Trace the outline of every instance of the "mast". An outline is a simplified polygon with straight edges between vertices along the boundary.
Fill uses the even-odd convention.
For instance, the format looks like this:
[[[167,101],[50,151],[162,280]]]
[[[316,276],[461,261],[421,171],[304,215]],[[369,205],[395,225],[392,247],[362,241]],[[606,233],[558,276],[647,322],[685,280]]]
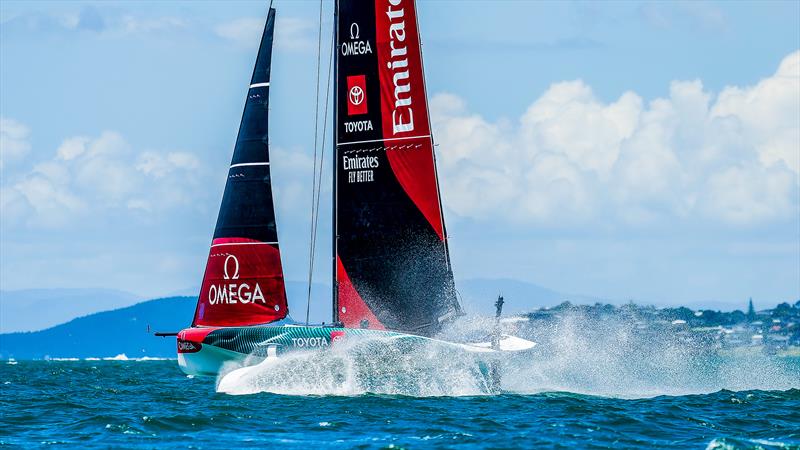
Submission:
[[[338,305],[337,253],[337,189],[338,157],[336,149],[336,144],[338,141],[338,128],[337,124],[338,110],[338,83],[339,43],[338,33],[336,29],[338,23],[339,9],[339,0],[335,0],[334,5],[334,18],[333,25],[334,31],[333,35],[334,43],[333,49],[334,53],[333,102],[333,126],[332,165],[332,224],[332,252],[331,256],[332,304],[332,320],[334,324],[339,322]]]

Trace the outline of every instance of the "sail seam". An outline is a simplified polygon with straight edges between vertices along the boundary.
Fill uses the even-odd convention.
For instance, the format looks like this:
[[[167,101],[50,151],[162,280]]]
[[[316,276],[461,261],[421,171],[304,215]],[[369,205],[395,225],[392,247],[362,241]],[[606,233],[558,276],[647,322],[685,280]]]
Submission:
[[[429,134],[426,135],[412,136],[405,137],[391,138],[378,139],[359,141],[343,142],[337,143],[337,146],[346,145],[366,143],[386,141],[402,140],[411,139],[416,139],[429,138],[432,136]]]
[[[407,144],[403,145],[381,146],[372,148],[360,149],[347,150],[342,152],[344,154],[365,153],[384,150],[387,151],[397,150],[414,149],[423,149],[422,144]]]
[[[238,242],[234,243],[223,243],[215,244],[211,245],[212,248],[221,246],[240,245],[276,245],[279,243],[277,242]]]
[[[231,165],[230,168],[242,167],[249,166],[263,166],[271,164],[268,162],[252,162],[250,163],[239,163]]]

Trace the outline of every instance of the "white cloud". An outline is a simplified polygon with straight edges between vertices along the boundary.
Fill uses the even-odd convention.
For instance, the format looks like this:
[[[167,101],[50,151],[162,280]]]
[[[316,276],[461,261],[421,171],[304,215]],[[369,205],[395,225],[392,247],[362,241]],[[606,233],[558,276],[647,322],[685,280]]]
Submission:
[[[187,22],[183,19],[172,17],[157,17],[153,18],[137,17],[130,15],[126,15],[121,18],[117,27],[120,32],[126,34],[149,33],[163,31],[168,31],[186,28]]]
[[[136,168],[143,173],[157,178],[161,178],[174,172],[195,170],[200,167],[200,163],[194,155],[184,152],[159,153],[151,151],[148,151],[141,154],[137,159],[137,163]]]
[[[718,217],[727,222],[738,224],[747,224],[752,222],[778,219],[794,210],[797,214],[797,196],[791,194],[797,191],[797,176],[782,168],[774,167],[764,167],[756,164],[748,166],[733,166],[712,174],[707,181],[706,188],[702,193],[701,204],[704,208],[704,212],[712,217]]]
[[[274,45],[277,50],[288,51],[304,51],[316,48],[317,30],[314,24],[304,19],[289,17],[283,17],[276,22]]]
[[[756,86],[748,88],[727,87],[720,94],[718,100],[711,113],[712,117],[730,117],[740,122],[745,139],[754,144],[759,153],[759,158],[766,166],[783,161],[789,169],[800,173],[800,116],[800,51],[796,51],[783,60],[774,76],[760,81]]]
[[[218,25],[214,28],[214,32],[220,37],[232,41],[236,44],[246,47],[257,47],[264,27],[265,19],[247,17],[235,19]]]
[[[19,159],[29,151],[31,146],[29,140],[30,131],[28,127],[21,123],[10,118],[0,117],[0,168],[4,168],[10,161],[14,161]]]
[[[681,28],[691,31],[699,31],[716,33],[727,31],[729,27],[728,20],[722,10],[710,2],[652,2],[642,3],[639,8],[639,14],[649,24],[662,29]]]
[[[298,148],[287,149],[273,145],[270,149],[271,173],[274,193],[273,197],[274,205],[281,220],[289,218],[307,221],[310,210],[312,189],[311,184],[313,172],[313,158]],[[330,149],[326,149],[325,167],[330,169]],[[323,176],[328,177],[330,170],[323,170]],[[322,189],[329,189],[329,184],[324,184]],[[321,197],[325,200],[329,197]]]
[[[96,137],[71,137],[64,140],[51,159],[37,164],[27,172],[4,178],[0,206],[4,219],[12,224],[25,223],[32,226],[59,227],[77,223],[86,218],[127,212],[151,212],[183,206],[192,207],[204,191],[198,188],[202,172],[200,162],[191,154],[184,152],[134,152],[122,136],[115,132],[107,131]]]
[[[581,81],[555,83],[514,123],[502,119],[494,123],[468,111],[462,99],[448,93],[434,96],[430,106],[438,144],[445,205],[458,215],[479,220],[505,218],[518,222],[546,225],[605,222],[640,225],[667,220],[710,220],[736,225],[747,225],[794,218],[800,213],[798,191],[800,176],[800,51],[787,55],[774,75],[750,87],[727,87],[716,97],[704,90],[701,81],[673,81],[668,98],[658,98],[645,105],[640,95],[627,91],[615,101],[606,104],[595,97],[590,87]]]
[[[127,14],[121,14],[117,8],[109,8],[101,4],[95,5],[85,5],[79,9],[75,9],[63,11],[32,11],[10,16],[2,25],[9,36],[25,36],[31,33],[42,34],[59,34],[65,36],[70,34],[85,33],[106,37],[124,37],[122,36],[173,32],[188,29],[189,22],[184,18],[165,16],[151,16]]]
[[[275,24],[274,46],[275,50],[290,51],[303,51],[315,48],[316,30],[311,22],[303,19],[290,17],[283,17]],[[218,25],[214,28],[214,32],[220,37],[231,41],[240,46],[248,48],[258,48],[265,24],[265,18],[258,18],[246,17],[232,20]]]

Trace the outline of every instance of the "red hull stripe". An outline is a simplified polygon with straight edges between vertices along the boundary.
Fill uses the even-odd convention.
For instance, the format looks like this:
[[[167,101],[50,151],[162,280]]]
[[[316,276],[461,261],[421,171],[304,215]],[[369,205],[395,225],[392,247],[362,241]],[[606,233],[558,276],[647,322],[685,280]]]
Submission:
[[[180,340],[190,341],[198,343],[202,343],[206,336],[220,327],[201,327],[199,328],[191,328],[185,329],[180,331],[177,337]]]

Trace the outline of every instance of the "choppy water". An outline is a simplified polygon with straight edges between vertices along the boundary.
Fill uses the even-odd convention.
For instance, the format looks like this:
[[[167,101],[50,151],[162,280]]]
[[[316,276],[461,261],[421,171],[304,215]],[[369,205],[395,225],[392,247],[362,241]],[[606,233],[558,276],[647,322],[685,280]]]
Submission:
[[[417,397],[348,391],[348,395],[281,395],[265,392],[248,395],[231,395],[215,392],[215,380],[183,376],[173,361],[21,361],[15,364],[0,361],[0,445],[29,447],[46,444],[71,446],[217,448],[244,447],[348,448],[509,447],[540,448],[544,447],[687,448],[800,448],[800,360],[783,358],[749,362],[740,369],[751,372],[753,386],[783,390],[719,390],[711,393],[634,398],[636,385],[624,391],[624,379],[601,385],[603,393],[612,396],[615,385],[626,398],[559,392]],[[545,380],[543,373],[517,373],[511,385],[535,384]],[[296,379],[295,393],[302,393],[303,386],[315,386],[313,379]],[[560,385],[569,385],[567,378],[580,375],[575,367],[567,367]],[[766,381],[760,368],[770,366],[770,377],[786,377]],[[299,377],[315,375],[303,370],[283,373]],[[731,361],[727,366],[714,366],[721,370],[741,370]],[[674,393],[679,387],[673,383],[666,389]],[[272,390],[268,377],[262,390]],[[585,379],[575,382],[591,390]],[[653,384],[644,395],[657,390]],[[318,384],[315,393],[325,393]],[[588,368],[584,376],[595,376]],[[247,392],[256,392],[250,384]]]

